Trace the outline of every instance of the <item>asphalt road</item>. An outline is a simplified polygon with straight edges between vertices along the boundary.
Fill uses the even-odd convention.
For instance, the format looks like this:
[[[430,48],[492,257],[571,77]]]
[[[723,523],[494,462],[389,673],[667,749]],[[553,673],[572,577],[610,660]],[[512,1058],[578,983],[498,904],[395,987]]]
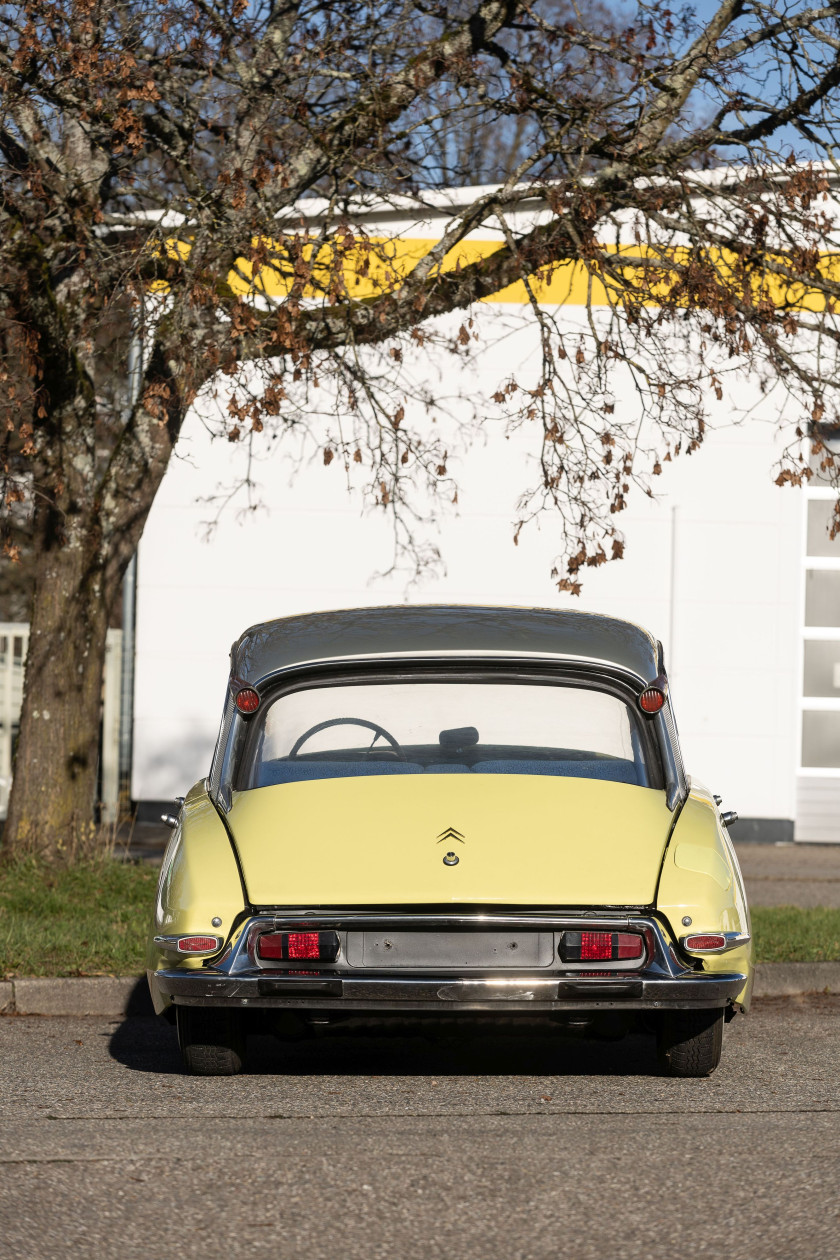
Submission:
[[[794,905],[809,908],[819,906],[840,908],[840,844],[739,844],[735,843],[750,906]]]
[[[278,1052],[277,1042],[257,1038],[249,1075],[231,1080],[181,1077],[172,1030],[150,1018],[111,1024],[98,1019],[0,1018],[0,1255],[6,1260],[62,1257],[271,1257],[275,1260],[388,1260],[407,1258],[459,1260],[643,1260],[677,1255],[745,1260],[836,1260],[840,1254],[840,997],[764,1000],[727,1028],[723,1064],[709,1080],[675,1081],[656,1076],[651,1041],[639,1035],[613,1045],[554,1036],[517,1038],[492,1035],[445,1041],[334,1036]]]

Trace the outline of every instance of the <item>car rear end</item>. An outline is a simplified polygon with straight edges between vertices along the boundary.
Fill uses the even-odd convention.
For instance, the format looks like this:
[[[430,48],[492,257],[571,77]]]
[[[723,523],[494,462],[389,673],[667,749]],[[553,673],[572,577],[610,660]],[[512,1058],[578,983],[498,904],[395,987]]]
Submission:
[[[164,1002],[174,1002],[187,1060],[221,1027],[229,1041],[244,1012],[257,1011],[278,1028],[303,1032],[349,1021],[413,1021],[427,1027],[456,1018],[615,1032],[641,1024],[657,1032],[664,1069],[680,1075],[706,1074],[718,1061],[723,1017],[749,997],[748,924],[737,918],[735,875],[697,893],[697,872],[688,878],[699,930],[721,937],[720,949],[689,948],[676,850],[711,850],[731,873],[734,856],[714,815],[690,818],[691,836],[679,830],[688,794],[665,712],[665,679],[645,680],[609,664],[501,659],[373,663],[322,671],[294,671],[253,691],[230,728],[220,813],[243,883],[243,910],[207,952],[162,957],[152,980]],[[216,1071],[219,1054],[192,1056]],[[660,895],[663,871],[669,879],[665,903]]]

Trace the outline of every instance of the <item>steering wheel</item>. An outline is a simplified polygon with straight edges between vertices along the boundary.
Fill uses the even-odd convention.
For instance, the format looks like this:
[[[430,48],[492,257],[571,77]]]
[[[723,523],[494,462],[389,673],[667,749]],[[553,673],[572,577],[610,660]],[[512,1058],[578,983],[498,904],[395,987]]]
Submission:
[[[349,724],[365,727],[375,732],[377,737],[382,736],[391,746],[401,761],[407,761],[406,755],[396,739],[384,728],[378,724],[364,719],[358,719],[350,717],[341,717],[326,720],[307,729],[296,741],[288,755],[290,759],[295,757],[302,746],[312,735],[330,727]]]

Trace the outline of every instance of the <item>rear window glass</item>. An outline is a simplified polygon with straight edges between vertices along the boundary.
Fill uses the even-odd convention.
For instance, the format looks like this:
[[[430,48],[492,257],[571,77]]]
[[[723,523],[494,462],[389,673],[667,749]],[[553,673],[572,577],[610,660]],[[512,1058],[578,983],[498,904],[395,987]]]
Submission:
[[[254,788],[306,780],[388,774],[521,774],[567,776],[608,780],[648,787],[652,772],[645,758],[638,720],[630,706],[617,696],[592,688],[544,683],[521,683],[403,680],[312,688],[281,695],[267,706],[243,786]]]

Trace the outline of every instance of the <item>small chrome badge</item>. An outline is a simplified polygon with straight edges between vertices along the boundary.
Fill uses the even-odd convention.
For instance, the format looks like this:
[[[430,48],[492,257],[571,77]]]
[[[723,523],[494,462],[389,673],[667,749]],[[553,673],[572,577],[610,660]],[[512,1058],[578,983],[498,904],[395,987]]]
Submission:
[[[450,851],[443,857],[443,863],[448,866],[453,866],[459,864],[459,857],[454,852]]]
[[[456,829],[450,826],[437,837],[437,844],[446,840],[459,842],[463,844],[465,841],[464,835]]]

